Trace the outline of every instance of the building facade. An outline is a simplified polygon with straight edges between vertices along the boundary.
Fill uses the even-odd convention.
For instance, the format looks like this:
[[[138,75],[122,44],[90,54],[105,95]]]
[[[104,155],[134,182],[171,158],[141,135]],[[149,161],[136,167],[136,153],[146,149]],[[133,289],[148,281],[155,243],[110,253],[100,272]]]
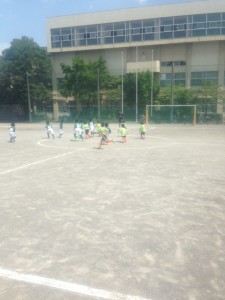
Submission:
[[[148,70],[158,73],[161,86],[170,86],[172,76],[174,84],[188,88],[197,87],[205,80],[213,82],[223,90],[225,89],[225,0],[209,0],[203,1],[196,1],[158,5],[82,14],[55,17],[47,19],[47,49],[52,58],[53,68],[53,85],[54,117],[58,118],[60,111],[60,104],[64,101],[57,89],[57,80],[63,77],[60,65],[62,63],[71,64],[73,56],[80,55],[87,61],[95,60],[101,55],[107,62],[107,67],[111,73],[116,74]],[[222,106],[217,109],[222,112]]]

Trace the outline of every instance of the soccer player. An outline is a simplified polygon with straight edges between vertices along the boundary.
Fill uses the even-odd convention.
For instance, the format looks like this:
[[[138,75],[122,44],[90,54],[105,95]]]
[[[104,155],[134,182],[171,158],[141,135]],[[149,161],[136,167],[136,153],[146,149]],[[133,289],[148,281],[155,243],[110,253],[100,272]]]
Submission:
[[[62,138],[61,137],[63,133],[63,121],[61,120],[58,127],[58,138]]]
[[[140,123],[139,130],[139,132],[141,136],[141,139],[145,139],[146,127],[143,122],[142,120]]]
[[[47,130],[47,137],[50,138],[50,134],[53,138],[54,139],[55,138],[53,129],[51,123],[48,121],[46,121],[46,126],[45,127]]]
[[[83,129],[85,133],[85,137],[86,139],[90,138],[89,132],[90,130],[89,124],[86,122],[84,122],[83,127]]]
[[[101,126],[99,129],[99,134],[101,137],[101,141],[100,139],[99,147],[97,148],[102,149],[102,145],[106,144],[107,142],[107,135],[108,131],[106,127],[105,126],[104,121],[103,123],[102,121]]]
[[[15,142],[16,136],[15,130],[16,131],[15,127],[15,123],[13,121],[10,125],[9,130],[10,139],[9,142],[11,143]]]
[[[101,122],[99,121],[98,120],[95,126],[97,131],[97,132],[100,138],[101,134]]]
[[[109,136],[111,133],[111,128],[110,128],[108,123],[106,121],[105,123],[105,127],[107,131],[106,134],[107,132],[107,136],[106,141],[107,143],[111,142],[115,142],[114,141],[112,138],[110,141]]]
[[[121,143],[122,141],[122,143],[127,142],[126,138],[127,134],[127,129],[124,123],[120,125],[122,126],[120,127],[119,128],[118,133],[121,135],[122,139]]]
[[[92,138],[94,135],[94,124],[92,120],[93,119],[90,119],[89,124],[90,132]]]
[[[83,129],[81,125],[82,124],[76,124],[75,127],[74,132],[74,136],[76,140],[78,137],[82,140],[83,143]]]

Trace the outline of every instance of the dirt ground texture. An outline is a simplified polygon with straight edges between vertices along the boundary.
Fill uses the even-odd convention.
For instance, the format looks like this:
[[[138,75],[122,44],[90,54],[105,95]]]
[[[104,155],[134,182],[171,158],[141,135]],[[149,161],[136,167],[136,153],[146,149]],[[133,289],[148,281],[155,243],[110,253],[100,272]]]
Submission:
[[[122,143],[117,131],[119,126],[112,123],[112,137],[116,142],[103,146],[102,150],[97,149],[100,138],[96,136],[83,142],[73,140],[73,124],[64,124],[64,133],[61,139],[57,137],[57,124],[54,124],[56,139],[47,139],[44,122],[37,124],[16,124],[17,139],[15,143],[9,143],[8,128],[10,124],[0,124],[0,300],[7,300],[59,300],[118,299],[143,300],[225,300],[225,125],[149,125],[145,140],[141,140],[138,131],[138,124],[128,123],[127,143]],[[90,289],[108,292],[107,296],[98,296],[94,292],[86,293],[79,290],[70,291],[65,287],[55,287],[27,282],[20,274],[27,274],[84,286]],[[4,269],[19,275],[16,279],[4,274]]]

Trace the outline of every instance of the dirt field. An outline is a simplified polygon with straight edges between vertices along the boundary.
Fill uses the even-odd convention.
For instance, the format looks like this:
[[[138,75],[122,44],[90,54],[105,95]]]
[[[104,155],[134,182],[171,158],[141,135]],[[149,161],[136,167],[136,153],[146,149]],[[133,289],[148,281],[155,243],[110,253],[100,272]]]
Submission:
[[[194,127],[187,125],[150,125],[145,140],[140,139],[137,124],[127,124],[128,130],[127,144],[122,144],[117,134],[118,124],[112,124],[112,137],[116,140],[98,151],[99,136],[82,142],[73,140],[73,124],[65,124],[63,138],[47,139],[44,124],[16,124],[17,136],[15,143],[8,143],[8,124],[0,124],[0,300],[63,300],[120,299],[139,300],[225,300],[225,125],[202,125]]]

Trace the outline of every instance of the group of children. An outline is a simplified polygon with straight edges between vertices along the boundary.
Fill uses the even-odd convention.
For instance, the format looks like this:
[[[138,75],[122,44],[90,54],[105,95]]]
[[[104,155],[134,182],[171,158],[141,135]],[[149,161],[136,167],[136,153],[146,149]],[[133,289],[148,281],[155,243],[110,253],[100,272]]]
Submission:
[[[93,122],[91,119],[89,122],[85,122],[76,120],[74,124],[74,138],[76,139],[80,138],[83,142],[83,138],[85,137],[87,139],[94,136],[94,127],[95,127]],[[84,137],[83,136],[84,133]]]
[[[88,139],[88,138],[92,137],[96,134],[101,137],[98,149],[101,149],[103,145],[110,142],[114,142],[114,140],[109,138],[110,133],[111,135],[111,130],[108,123],[98,121],[95,125],[91,119],[89,122],[75,121],[74,126],[74,138],[83,141],[84,138]],[[126,137],[128,132],[125,123],[119,124],[118,132],[122,139],[121,142],[124,143],[126,142]],[[10,138],[9,142],[11,143],[15,142],[16,136],[15,122],[10,123],[9,132]],[[54,131],[52,125],[49,121],[46,121],[47,138],[49,139],[51,137],[55,139]],[[145,124],[141,120],[139,127],[139,132],[142,140],[145,138],[146,128]],[[61,138],[63,134],[63,121],[60,121],[58,128],[58,138]]]

